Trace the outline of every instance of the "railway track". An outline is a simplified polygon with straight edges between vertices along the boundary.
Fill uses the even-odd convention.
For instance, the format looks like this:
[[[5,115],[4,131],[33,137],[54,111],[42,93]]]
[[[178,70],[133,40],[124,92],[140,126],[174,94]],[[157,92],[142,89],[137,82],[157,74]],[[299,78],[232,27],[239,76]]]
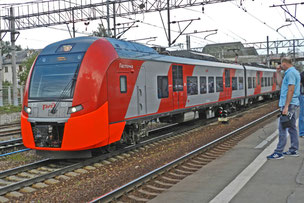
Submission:
[[[22,141],[22,138],[16,138],[18,139],[13,139],[5,141],[1,141],[0,144],[0,157],[4,157],[5,156],[30,150],[30,149],[25,148]]]
[[[250,128],[267,119],[277,114],[279,110],[276,110],[260,118],[213,141],[175,160],[140,177],[114,190],[91,201],[92,203],[99,202],[146,202],[155,197],[162,192],[166,190],[184,178],[198,170],[231,148],[247,135],[246,133],[242,134],[243,131]]]
[[[70,172],[77,170],[92,164],[97,163],[108,160],[113,157],[126,156],[131,156],[127,153],[141,148],[162,140],[169,140],[173,138],[177,135],[180,135],[198,127],[215,121],[216,119],[203,120],[205,121],[199,120],[177,124],[172,124],[162,127],[150,130],[149,133],[150,137],[146,139],[135,145],[130,146],[114,151],[110,153],[104,154],[94,157],[90,159],[74,161],[67,161],[49,160],[49,159],[41,161],[5,171],[0,173],[0,195],[2,195],[25,187],[30,186],[38,182],[48,181],[48,179],[52,179],[61,175]]]
[[[124,154],[132,150],[142,147],[147,144],[155,142],[169,137],[173,135],[172,133],[168,133],[170,128],[175,127],[182,124],[173,124],[163,127],[158,128],[148,132],[152,135],[162,133],[157,137],[147,139],[136,145],[126,147],[122,149],[115,151],[111,153],[101,155],[90,159],[82,160],[69,160],[71,161],[53,160],[47,159],[26,165],[0,172],[0,195],[1,195],[17,190],[24,188],[22,187],[30,186],[34,184],[39,182],[46,181],[60,175],[73,171],[91,164],[103,161],[119,155]],[[177,128],[182,130],[182,125]]]
[[[16,125],[14,126],[9,126],[5,127],[1,126],[4,127],[0,129],[0,137],[12,136],[17,135],[21,135],[21,130],[20,126],[16,126]]]
[[[20,125],[20,122],[13,122],[15,123],[3,124],[5,125],[0,125],[0,130],[3,129],[13,127],[20,127],[21,123]]]
[[[15,153],[18,153],[24,151],[24,147],[22,143],[22,139],[20,138],[16,138],[17,136],[21,136],[21,132],[20,123],[16,122],[17,123],[13,123],[4,125],[0,125],[0,136],[2,141],[0,141],[0,157],[1,157]]]

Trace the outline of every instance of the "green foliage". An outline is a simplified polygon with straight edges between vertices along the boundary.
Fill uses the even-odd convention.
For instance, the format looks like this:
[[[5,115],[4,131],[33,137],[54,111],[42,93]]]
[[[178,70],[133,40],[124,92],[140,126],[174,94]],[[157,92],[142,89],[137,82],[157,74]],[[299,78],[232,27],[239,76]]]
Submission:
[[[1,41],[2,49],[1,47],[2,53],[2,54],[6,54],[10,53],[12,49],[11,47],[11,43],[8,41]],[[20,45],[16,45],[16,51],[18,51],[22,50],[21,46]]]
[[[3,87],[7,87],[13,85],[8,81],[3,81],[2,84]]]
[[[25,66],[25,70],[23,72],[19,72],[18,75],[18,76],[20,80],[20,85],[25,85],[28,75],[33,63],[34,63],[35,60],[38,55],[37,51],[36,53],[32,54],[22,65],[23,66]]]
[[[92,36],[103,37],[110,37],[108,33],[107,32],[107,31],[103,25],[104,24],[99,24],[96,31],[93,31]]]
[[[0,114],[11,113],[17,112],[21,112],[21,107],[22,109],[21,105],[17,106],[9,105],[11,106],[6,106],[0,107]]]

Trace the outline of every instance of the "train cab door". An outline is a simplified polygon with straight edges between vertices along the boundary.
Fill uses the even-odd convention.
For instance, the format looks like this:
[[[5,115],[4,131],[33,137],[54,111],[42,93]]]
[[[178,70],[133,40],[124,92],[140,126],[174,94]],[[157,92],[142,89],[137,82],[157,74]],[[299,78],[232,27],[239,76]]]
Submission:
[[[183,74],[183,66],[179,65],[173,65],[172,67],[173,93],[173,105],[174,109],[178,109],[183,108],[184,95]]]
[[[147,105],[146,88],[146,73],[145,68],[146,67],[142,66],[139,73],[136,84],[136,91],[135,89],[137,96],[137,114],[140,115],[145,115],[147,112]]]

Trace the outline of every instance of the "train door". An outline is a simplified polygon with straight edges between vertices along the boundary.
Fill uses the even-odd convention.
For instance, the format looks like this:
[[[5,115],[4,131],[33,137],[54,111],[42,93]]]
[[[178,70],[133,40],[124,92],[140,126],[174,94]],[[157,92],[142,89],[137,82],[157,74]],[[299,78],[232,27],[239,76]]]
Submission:
[[[183,66],[179,65],[173,65],[172,68],[173,89],[173,105],[174,109],[184,108],[183,107],[184,94],[183,76]]]
[[[136,84],[137,100],[137,111],[138,115],[145,115],[147,112],[147,105],[146,88],[146,74],[145,67],[141,67]]]

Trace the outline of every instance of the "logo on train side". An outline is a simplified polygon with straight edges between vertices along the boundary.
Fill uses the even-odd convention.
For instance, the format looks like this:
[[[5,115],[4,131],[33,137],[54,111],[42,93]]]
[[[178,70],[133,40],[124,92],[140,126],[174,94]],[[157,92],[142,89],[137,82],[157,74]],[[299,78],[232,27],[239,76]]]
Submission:
[[[119,68],[124,69],[133,69],[134,68],[133,65],[125,64],[119,63]]]
[[[53,104],[43,104],[42,108],[43,110],[53,108],[55,105],[55,103],[51,103]]]

